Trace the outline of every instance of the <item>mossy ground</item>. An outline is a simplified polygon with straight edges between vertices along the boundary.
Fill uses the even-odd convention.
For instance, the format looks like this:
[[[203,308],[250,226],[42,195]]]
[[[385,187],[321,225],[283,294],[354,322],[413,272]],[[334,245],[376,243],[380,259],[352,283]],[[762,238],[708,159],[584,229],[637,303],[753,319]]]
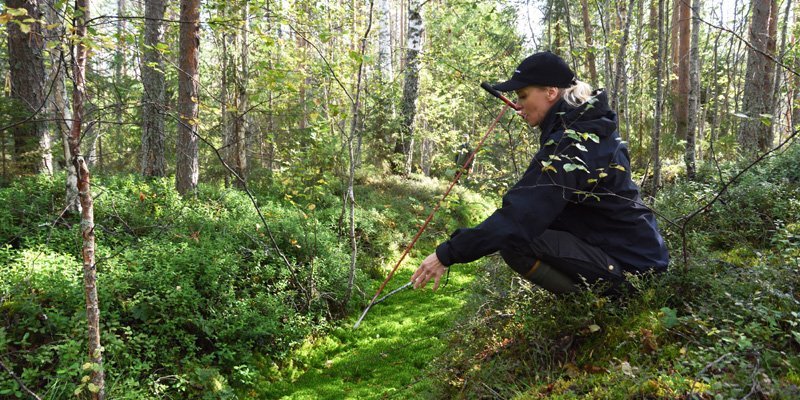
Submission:
[[[268,398],[301,399],[315,399],[426,398],[432,395],[431,381],[425,378],[433,360],[447,350],[447,343],[441,339],[452,331],[455,318],[460,314],[459,310],[466,302],[466,293],[478,268],[477,263],[460,267],[452,272],[447,285],[433,292],[430,285],[424,289],[401,291],[371,309],[358,329],[352,327],[358,315],[344,321],[327,336],[311,338],[297,349],[280,368],[274,368],[271,373],[273,380],[259,395]],[[400,270],[386,290],[403,285],[412,273],[411,266],[418,260],[408,260],[408,266]]]

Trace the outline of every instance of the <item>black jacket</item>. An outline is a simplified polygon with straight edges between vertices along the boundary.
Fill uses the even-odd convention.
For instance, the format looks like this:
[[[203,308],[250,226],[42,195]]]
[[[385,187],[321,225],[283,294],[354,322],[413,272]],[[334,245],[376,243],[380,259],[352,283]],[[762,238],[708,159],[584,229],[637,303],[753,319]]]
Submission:
[[[502,207],[475,228],[456,230],[447,241],[437,247],[436,254],[444,265],[469,262],[505,248],[516,249],[523,248],[547,229],[566,231],[599,248],[618,261],[624,270],[635,273],[651,270],[665,270],[668,264],[668,253],[652,212],[642,205],[638,188],[631,179],[628,147],[621,139],[617,130],[616,114],[610,110],[605,92],[596,92],[594,97],[579,107],[571,107],[563,99],[552,106],[541,125],[541,146],[522,178],[503,197]]]

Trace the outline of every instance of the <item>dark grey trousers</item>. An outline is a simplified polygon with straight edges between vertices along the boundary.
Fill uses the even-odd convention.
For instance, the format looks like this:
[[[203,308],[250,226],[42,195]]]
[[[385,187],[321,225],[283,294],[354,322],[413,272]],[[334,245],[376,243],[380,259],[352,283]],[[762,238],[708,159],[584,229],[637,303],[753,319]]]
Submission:
[[[500,253],[505,262],[513,269],[527,279],[537,283],[535,279],[531,278],[538,260],[545,263],[571,280],[577,285],[585,282],[591,284],[603,280],[608,282],[615,287],[625,281],[620,267],[616,261],[599,248],[591,245],[568,232],[552,230],[547,230],[525,248],[508,249],[502,249]]]

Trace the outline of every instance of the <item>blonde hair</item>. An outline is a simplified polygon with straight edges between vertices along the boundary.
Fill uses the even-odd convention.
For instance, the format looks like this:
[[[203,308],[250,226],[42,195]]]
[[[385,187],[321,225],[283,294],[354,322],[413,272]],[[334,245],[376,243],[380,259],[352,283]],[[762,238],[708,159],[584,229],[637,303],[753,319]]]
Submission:
[[[568,88],[561,89],[562,98],[570,105],[574,107],[578,107],[592,97],[593,88],[588,83],[581,81],[576,81],[576,84]]]

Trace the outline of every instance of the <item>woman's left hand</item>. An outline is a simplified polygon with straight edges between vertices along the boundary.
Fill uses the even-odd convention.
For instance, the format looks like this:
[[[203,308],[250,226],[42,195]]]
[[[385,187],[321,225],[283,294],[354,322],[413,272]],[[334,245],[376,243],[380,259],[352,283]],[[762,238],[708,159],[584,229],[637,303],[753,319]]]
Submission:
[[[424,259],[420,266],[414,273],[411,278],[411,282],[414,282],[414,289],[426,287],[427,282],[433,279],[435,283],[433,289],[434,291],[438,289],[439,283],[442,276],[445,272],[446,268],[440,261],[435,253],[432,253]]]

